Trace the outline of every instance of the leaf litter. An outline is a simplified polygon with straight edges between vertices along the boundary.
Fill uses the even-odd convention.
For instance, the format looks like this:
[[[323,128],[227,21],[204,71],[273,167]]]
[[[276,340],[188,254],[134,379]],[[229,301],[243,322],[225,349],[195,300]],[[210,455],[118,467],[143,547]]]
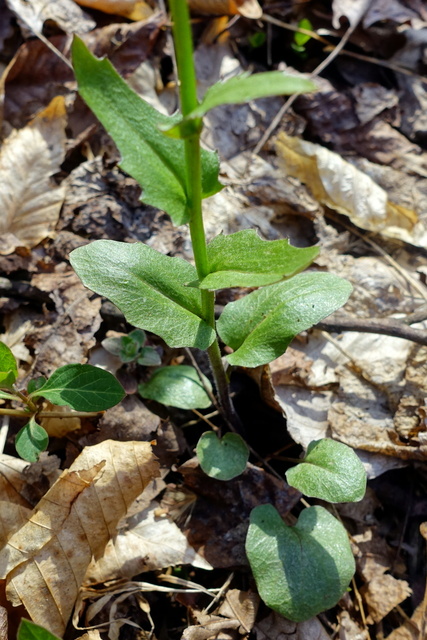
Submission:
[[[102,626],[71,637],[116,638],[122,633],[149,633],[157,605],[152,593],[141,596],[141,584],[131,580],[146,572],[157,586],[154,571],[186,563],[205,587],[226,585],[229,571],[236,572],[217,603],[206,613],[206,594],[170,591],[163,603],[179,629],[174,638],[246,637],[251,630],[255,638],[419,638],[425,624],[424,590],[425,544],[418,527],[427,517],[423,499],[426,420],[425,397],[426,347],[395,337],[337,331],[331,335],[316,330],[296,338],[284,356],[271,365],[271,381],[265,366],[256,373],[264,398],[281,421],[279,430],[267,429],[273,413],[253,421],[260,435],[253,440],[270,464],[282,466],[280,449],[296,443],[305,450],[310,440],[326,436],[356,447],[369,472],[372,483],[365,499],[356,505],[336,507],[351,534],[357,566],[357,591],[345,595],[336,612],[297,625],[261,608],[243,576],[246,559],[243,548],[249,510],[261,502],[273,503],[284,517],[300,497],[267,471],[249,465],[241,480],[219,485],[202,474],[193,460],[175,467],[190,457],[198,417],[190,417],[188,429],[180,430],[180,412],[155,414],[132,394],[121,408],[109,410],[97,424],[82,420],[74,431],[54,432],[53,449],[61,454],[62,481],[34,466],[28,479],[16,458],[4,454],[0,468],[4,570],[11,598],[23,601],[34,618],[61,635],[77,601],[74,623]],[[345,54],[318,80],[319,92],[299,97],[282,118],[279,135],[255,158],[250,152],[284,102],[279,98],[220,108],[208,114],[205,142],[220,149],[225,190],[204,203],[209,235],[256,227],[263,238],[289,237],[296,246],[309,246],[320,239],[321,253],[314,266],[351,279],[356,291],[341,314],[353,320],[393,318],[403,322],[425,302],[426,88],[420,73],[427,15],[420,3],[347,2],[335,0],[321,16],[310,1],[302,10],[317,28],[340,35],[347,20],[354,30],[350,37],[353,49],[371,57],[369,64]],[[21,375],[49,373],[63,364],[94,359],[93,348],[108,330],[129,332],[122,316],[81,288],[68,269],[67,252],[91,238],[145,242],[174,256],[189,255],[188,236],[183,228],[173,229],[164,215],[139,202],[139,188],[116,167],[118,152],[75,96],[73,77],[66,65],[39,39],[20,40],[20,33],[41,32],[64,54],[69,32],[81,32],[97,55],[107,54],[124,77],[133,74],[140,89],[165,110],[177,104],[160,63],[170,65],[161,31],[166,20],[157,2],[82,2],[84,13],[70,0],[70,13],[59,11],[67,4],[11,2],[7,4],[23,20],[16,25],[5,8],[0,40],[7,64],[2,79],[3,144],[0,153],[3,182],[1,266],[11,282],[30,282],[41,302],[11,292],[1,299],[3,341],[17,344]],[[121,456],[138,447],[155,438],[165,480],[156,480],[143,493],[137,481],[125,506],[113,491],[105,500],[114,514],[86,545],[67,551],[54,545],[81,525],[105,521],[95,511],[104,478],[122,478]],[[247,16],[229,29],[244,54],[237,57],[227,39],[197,48],[201,95],[209,83],[245,69],[248,39],[260,28],[260,4],[248,2],[193,3],[194,14]],[[71,508],[59,498],[64,527],[56,521],[40,535],[37,518],[53,518],[45,509],[51,493],[70,477],[80,485]],[[265,0],[263,13],[294,24],[298,14]],[[108,447],[106,437],[115,440],[113,462],[104,449],[82,465],[81,448]],[[128,366],[117,369],[128,389],[136,389],[142,373]],[[24,161],[28,168],[26,189],[16,180]],[[274,26],[270,36],[283,42],[283,27]],[[35,599],[37,590],[51,598],[51,607]],[[293,57],[291,62],[304,71],[311,66]],[[172,352],[163,350],[164,364],[174,363]],[[105,588],[104,600],[95,592]]]

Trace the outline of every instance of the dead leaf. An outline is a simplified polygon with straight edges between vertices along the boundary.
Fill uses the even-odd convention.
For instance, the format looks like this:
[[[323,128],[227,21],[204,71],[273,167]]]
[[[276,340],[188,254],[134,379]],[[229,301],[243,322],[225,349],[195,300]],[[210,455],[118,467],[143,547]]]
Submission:
[[[95,28],[96,24],[92,19],[79,8],[73,0],[7,0],[8,6],[24,23],[34,33],[41,33],[43,29],[44,23],[48,20],[55,22],[61,29],[67,33],[85,33]]]
[[[118,533],[113,539],[108,542],[103,555],[99,560],[92,562],[88,569],[85,579],[85,583],[92,582],[100,583],[117,578],[131,578],[143,572],[152,571],[180,564],[189,564],[195,567],[207,570],[212,569],[211,565],[194,551],[190,546],[186,538],[174,522],[165,515],[156,515],[159,508],[158,503],[152,502],[149,507],[137,515],[132,517],[133,526]]]
[[[257,0],[189,0],[190,9],[195,12],[205,15],[233,15],[240,14],[247,18],[258,19],[262,16],[262,9]]]
[[[24,496],[24,492],[27,481],[23,472],[28,463],[22,460],[3,454],[0,457],[0,547],[2,547],[11,536],[25,524],[31,512],[31,506]]]
[[[109,539],[115,535],[117,524],[133,501],[159,472],[149,443],[105,441],[99,445],[85,448],[69,469],[65,471],[36,507],[31,518],[9,541],[0,554],[1,575],[7,578],[7,595],[14,605],[24,604],[33,620],[58,635],[62,635],[73,608],[80,587],[92,556],[100,558]]]
[[[422,640],[426,637],[427,631],[426,603],[424,599],[417,607],[411,617],[406,620],[403,624],[387,636],[386,640]]]
[[[412,593],[408,583],[403,580],[399,580],[389,574],[385,574],[373,578],[359,590],[368,606],[369,615],[367,619],[368,624],[378,623],[396,606],[408,598]]]
[[[110,14],[119,15],[135,21],[148,19],[154,12],[148,4],[142,0],[76,0],[77,4]]]
[[[253,591],[244,591],[237,589],[229,589],[226,593],[225,598],[218,610],[218,614],[233,620],[236,619],[240,622],[239,633],[243,635],[250,633],[254,625],[260,603],[260,599],[257,593]]]
[[[401,239],[417,246],[427,246],[427,231],[419,221],[418,217],[414,211],[389,201],[386,191],[364,173],[335,153],[319,145],[289,136],[281,132],[276,140],[277,151],[287,173],[305,183],[317,200],[342,214],[347,215],[356,226],[390,237]]]
[[[351,27],[355,27],[359,22],[371,3],[371,0],[333,0],[332,4],[333,18],[333,26],[336,30],[340,28],[340,18],[344,16],[347,18]]]
[[[277,612],[271,612],[268,616],[256,624],[253,630],[256,640],[293,640],[330,640],[330,637],[318,618],[313,618],[307,621],[299,623],[292,622],[282,617]]]
[[[68,432],[76,431],[81,428],[81,419],[77,417],[70,417],[69,415],[66,417],[57,417],[51,418],[43,417],[39,419],[39,423],[47,432],[50,437],[56,437],[60,438],[65,436]],[[50,403],[46,403],[46,406],[43,407],[43,411],[53,411],[57,413],[62,413],[69,414],[69,407],[64,406],[62,407],[57,406]]]
[[[8,621],[7,610],[2,606],[0,606],[0,640],[8,640]]]
[[[64,99],[58,96],[26,127],[11,134],[3,144],[0,150],[0,171],[2,175],[2,182],[0,186],[0,232],[2,236],[0,247],[0,254],[9,254],[18,246],[34,247],[45,238],[52,235],[56,224],[65,194],[65,188],[61,186],[52,186],[51,177],[59,171],[65,152],[65,137],[66,115]]]

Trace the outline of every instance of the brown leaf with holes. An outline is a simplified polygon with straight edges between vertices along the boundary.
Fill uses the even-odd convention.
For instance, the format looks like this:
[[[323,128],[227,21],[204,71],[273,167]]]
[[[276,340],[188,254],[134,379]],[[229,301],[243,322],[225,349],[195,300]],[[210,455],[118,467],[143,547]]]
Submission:
[[[33,247],[45,238],[52,235],[56,224],[65,195],[65,187],[52,184],[52,176],[59,171],[65,152],[65,137],[66,115],[64,99],[56,96],[51,102],[48,107],[38,114],[28,126],[11,134],[3,144],[0,150],[0,172],[2,176],[0,187],[0,254],[11,254],[17,246]]]
[[[86,447],[70,468],[65,471],[40,501],[29,520],[9,541],[0,553],[0,575],[7,578],[6,595],[15,607],[21,603],[25,606],[34,622],[61,636],[70,616],[86,571],[92,557],[96,558],[101,556],[109,539],[115,534],[117,525],[133,501],[158,473],[158,467],[149,444],[141,442],[118,442],[109,440],[92,447]]]

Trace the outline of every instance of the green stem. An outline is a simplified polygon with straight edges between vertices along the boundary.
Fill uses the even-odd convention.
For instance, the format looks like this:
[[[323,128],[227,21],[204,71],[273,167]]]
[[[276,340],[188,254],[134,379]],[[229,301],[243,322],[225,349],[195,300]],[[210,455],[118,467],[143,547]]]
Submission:
[[[184,140],[186,164],[188,205],[190,214],[189,224],[195,262],[199,280],[209,274],[209,265],[205,232],[202,213],[202,179],[200,133],[197,132]],[[173,31],[179,86],[181,110],[184,117],[198,106],[197,93],[197,85],[195,69],[191,27],[187,0],[169,0],[173,23]],[[217,390],[219,403],[225,418],[230,422],[234,421],[234,413],[229,394],[228,383],[222,362],[217,337],[208,351]],[[201,289],[203,319],[215,330],[214,306],[215,294]]]

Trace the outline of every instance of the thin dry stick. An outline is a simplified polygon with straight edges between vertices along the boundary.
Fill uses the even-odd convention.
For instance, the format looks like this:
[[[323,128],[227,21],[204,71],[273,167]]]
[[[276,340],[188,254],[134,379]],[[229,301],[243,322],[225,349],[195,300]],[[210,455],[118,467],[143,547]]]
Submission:
[[[427,331],[423,329],[418,329],[408,326],[404,320],[400,321],[396,319],[389,318],[379,319],[364,319],[333,316],[323,320],[314,327],[323,331],[332,332],[350,331],[386,335],[405,339],[422,345],[427,346]]]
[[[212,607],[216,604],[226,591],[231,583],[234,577],[234,572],[232,572],[227,578],[226,580],[216,595],[203,611],[204,614],[207,614]]]

